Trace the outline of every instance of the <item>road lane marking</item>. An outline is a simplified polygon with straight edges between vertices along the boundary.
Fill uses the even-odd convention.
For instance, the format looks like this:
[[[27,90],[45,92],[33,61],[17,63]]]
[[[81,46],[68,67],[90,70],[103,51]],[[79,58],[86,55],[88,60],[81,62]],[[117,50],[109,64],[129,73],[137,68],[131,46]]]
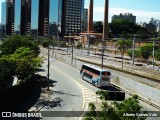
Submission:
[[[91,90],[77,81],[71,77],[63,71],[59,69],[54,67],[54,69],[55,69],[62,73],[66,76],[72,80],[78,85],[79,85],[80,89],[81,87],[82,93],[82,97],[83,95],[82,100],[82,107],[84,110],[85,104],[85,103],[94,102],[101,102],[101,101],[96,94],[96,93]]]
[[[84,92],[79,82],[78,82],[68,75],[61,70],[57,68],[54,67],[54,69],[55,69],[62,73],[66,76],[72,80],[77,84],[78,84],[82,91],[82,96],[83,94],[82,101],[82,107],[84,110]],[[51,67],[52,67],[52,66],[51,65]]]

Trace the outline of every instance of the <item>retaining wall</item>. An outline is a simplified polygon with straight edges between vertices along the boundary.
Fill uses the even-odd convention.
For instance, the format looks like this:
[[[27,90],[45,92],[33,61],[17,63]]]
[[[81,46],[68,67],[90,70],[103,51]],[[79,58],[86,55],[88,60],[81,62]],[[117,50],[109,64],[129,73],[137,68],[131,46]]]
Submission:
[[[125,76],[120,74],[120,72],[117,72],[113,70],[113,72],[111,69],[112,74],[111,83],[113,83],[118,86],[140,96],[145,99],[145,100],[153,103],[159,106],[160,106],[160,90],[157,89],[142,83],[137,81],[136,79],[133,79],[132,75],[128,75],[128,74]],[[73,61],[72,66],[73,66],[79,69],[81,68],[82,64],[84,64],[84,62],[73,59]],[[64,57],[59,60],[63,62],[64,62],[70,65],[71,65],[71,56],[64,56]],[[139,77],[138,79],[144,79]],[[59,56],[58,54],[57,58]],[[128,76],[130,77],[125,77]],[[86,62],[88,62],[87,60]],[[125,74],[124,72],[123,74]]]

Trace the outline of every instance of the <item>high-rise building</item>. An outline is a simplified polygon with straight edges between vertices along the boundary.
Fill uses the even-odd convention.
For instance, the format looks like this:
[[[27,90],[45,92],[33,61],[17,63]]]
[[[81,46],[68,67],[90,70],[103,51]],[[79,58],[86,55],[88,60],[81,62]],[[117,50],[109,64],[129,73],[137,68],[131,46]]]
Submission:
[[[123,13],[125,14],[120,13],[120,15],[116,15],[112,16],[112,21],[118,19],[126,19],[131,21],[132,22],[136,23],[136,16],[134,16],[130,13]]]
[[[58,5],[60,0],[50,0],[50,9],[49,13],[50,11],[49,22],[50,20],[49,34],[50,36],[54,35],[52,36],[58,36],[57,31],[58,33]]]
[[[153,24],[149,26],[151,26],[155,27],[155,32],[159,32],[160,28],[160,20],[157,20],[153,18],[151,18],[151,20],[149,24]],[[152,29],[154,29],[153,27]]]
[[[146,28],[147,24],[146,22],[140,22],[140,26]]]
[[[63,36],[68,35],[74,33],[80,33],[82,29],[83,19],[84,2],[84,1],[85,0],[62,0],[62,4],[58,4],[63,6],[61,8],[61,10],[59,9],[60,10],[59,13],[61,12],[62,13],[61,17],[62,15],[61,22],[61,35]]]
[[[14,20],[15,6],[15,0],[6,0],[6,35],[10,35],[14,34]]]
[[[21,16],[20,27],[20,31],[21,35],[29,35],[31,32],[31,0],[21,0]]]
[[[39,11],[38,26],[38,35],[41,36],[47,36],[49,32],[49,6],[50,0],[39,0]]]
[[[159,22],[157,24],[157,32],[159,32],[160,30],[160,19]]]
[[[5,25],[6,23],[6,2],[2,2],[1,7],[1,24]]]
[[[57,36],[57,32],[59,31],[57,31],[58,27],[57,29],[57,25],[54,21],[53,23],[50,23],[49,26],[49,35],[52,36]]]
[[[88,9],[84,9],[83,22],[83,27],[82,31],[85,31],[83,32],[87,31],[88,25]]]
[[[1,7],[1,34],[4,35],[5,35],[6,31],[6,2],[2,2]]]

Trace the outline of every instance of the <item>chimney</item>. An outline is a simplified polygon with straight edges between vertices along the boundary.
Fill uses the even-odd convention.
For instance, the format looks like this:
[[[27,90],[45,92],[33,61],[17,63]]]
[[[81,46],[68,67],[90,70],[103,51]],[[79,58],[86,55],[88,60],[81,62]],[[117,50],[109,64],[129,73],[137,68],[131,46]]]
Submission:
[[[93,31],[93,0],[90,0],[89,11],[88,16],[89,14],[88,21],[88,32]]]

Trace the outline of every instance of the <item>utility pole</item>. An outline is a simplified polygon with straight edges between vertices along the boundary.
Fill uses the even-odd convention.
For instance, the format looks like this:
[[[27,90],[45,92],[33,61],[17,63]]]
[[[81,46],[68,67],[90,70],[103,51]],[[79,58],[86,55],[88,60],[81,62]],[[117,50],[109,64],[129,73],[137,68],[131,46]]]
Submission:
[[[49,43],[48,46],[48,67],[47,65],[48,69],[47,80],[47,90],[49,90],[49,82],[50,70],[49,72],[50,63],[49,58],[50,60],[50,56]]]
[[[68,49],[69,43],[66,43],[67,49],[67,57],[68,55]]]
[[[153,69],[154,67],[154,60],[155,54],[154,56],[155,52],[155,40],[153,40],[153,54],[152,52],[153,56],[152,61]]]
[[[132,62],[134,66],[134,64],[135,52],[135,33],[134,35],[133,43],[132,50]]]
[[[50,44],[48,42],[48,66],[47,64],[48,69],[47,80],[47,90],[49,90],[49,83],[50,77],[49,79],[50,73],[49,69],[50,71],[49,67],[50,69]],[[49,27],[49,23],[48,26],[48,40],[49,38],[49,29],[50,31]]]
[[[73,44],[71,40],[72,52],[72,56],[71,65],[73,65]]]
[[[88,47],[87,55],[89,56],[90,52],[90,35],[88,30],[88,43],[87,47]]]
[[[124,40],[122,40],[122,47],[123,45],[122,50],[122,68],[123,70],[123,65],[124,59],[123,61],[124,57]]]
[[[59,22],[60,12],[59,14],[60,10],[59,12],[60,7],[59,9],[60,1],[61,0],[58,0],[58,16],[57,29],[57,38],[58,42],[57,47],[59,51],[59,29],[58,31],[59,26]]]
[[[103,45],[102,48],[102,70],[103,68],[103,61],[104,51],[105,49]]]
[[[38,38],[38,27],[37,29],[37,40]]]

